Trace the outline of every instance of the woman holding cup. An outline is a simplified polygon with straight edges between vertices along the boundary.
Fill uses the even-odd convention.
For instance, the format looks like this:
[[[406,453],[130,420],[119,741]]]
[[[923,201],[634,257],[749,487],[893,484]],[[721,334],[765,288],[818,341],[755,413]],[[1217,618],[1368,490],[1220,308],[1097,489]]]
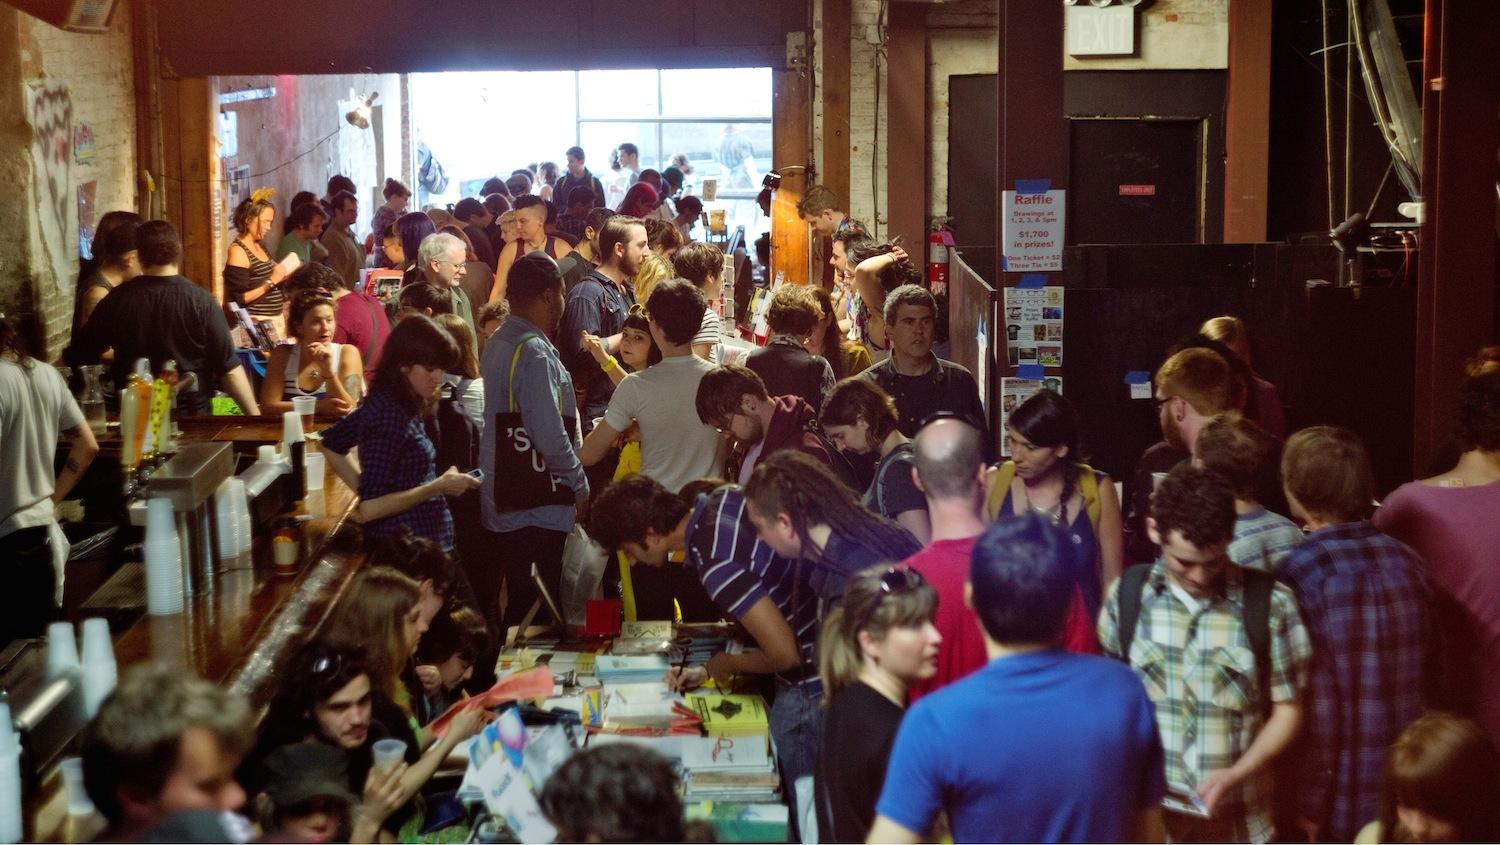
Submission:
[[[316,413],[332,416],[345,416],[356,406],[363,394],[363,362],[357,346],[332,342],[335,326],[333,299],[321,291],[311,290],[298,295],[291,304],[287,329],[295,340],[294,344],[278,346],[269,356],[259,398],[263,413],[278,414],[294,409],[304,416],[304,430],[308,430],[309,417],[313,410],[307,408],[309,398]]]

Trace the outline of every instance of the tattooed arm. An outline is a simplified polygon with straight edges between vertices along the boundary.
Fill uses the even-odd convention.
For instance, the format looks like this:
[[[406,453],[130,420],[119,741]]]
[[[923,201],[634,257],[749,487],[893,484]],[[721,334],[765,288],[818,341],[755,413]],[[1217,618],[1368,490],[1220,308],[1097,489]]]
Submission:
[[[61,432],[61,438],[69,442],[70,446],[63,469],[57,474],[52,499],[54,503],[61,503],[71,491],[100,450],[92,431],[86,422]]]

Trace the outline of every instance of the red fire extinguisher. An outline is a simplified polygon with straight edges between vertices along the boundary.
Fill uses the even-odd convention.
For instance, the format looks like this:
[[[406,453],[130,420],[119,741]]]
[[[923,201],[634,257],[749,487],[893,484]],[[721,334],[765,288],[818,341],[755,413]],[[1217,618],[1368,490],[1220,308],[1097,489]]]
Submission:
[[[938,229],[929,234],[927,274],[927,281],[930,292],[935,296],[947,295],[949,266],[949,247],[953,245],[952,233],[944,229]]]

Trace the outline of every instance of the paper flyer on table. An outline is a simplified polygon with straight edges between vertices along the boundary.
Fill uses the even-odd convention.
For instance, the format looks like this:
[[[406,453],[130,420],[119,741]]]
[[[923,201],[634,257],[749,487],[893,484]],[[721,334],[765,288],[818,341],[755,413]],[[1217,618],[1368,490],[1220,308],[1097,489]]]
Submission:
[[[1001,379],[1001,405],[1000,424],[1002,433],[1000,440],[1002,456],[1009,457],[1010,453],[1008,433],[1008,418],[1015,408],[1044,388],[1062,393],[1062,377],[1047,376],[1042,378],[1018,378],[1006,377]]]
[[[1061,367],[1063,358],[1064,290],[1061,286],[1039,287],[1008,287],[1004,289],[1004,309],[1009,365],[1014,366],[1037,364],[1046,367]]]

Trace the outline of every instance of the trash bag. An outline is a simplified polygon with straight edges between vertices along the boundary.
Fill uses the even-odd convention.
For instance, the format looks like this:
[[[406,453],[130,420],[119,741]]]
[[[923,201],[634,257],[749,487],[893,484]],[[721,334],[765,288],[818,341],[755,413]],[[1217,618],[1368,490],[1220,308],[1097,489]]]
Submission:
[[[602,581],[607,559],[605,550],[591,539],[581,526],[575,525],[565,543],[562,562],[561,604],[568,626],[583,627],[586,622],[586,607],[589,600],[602,598]]]

